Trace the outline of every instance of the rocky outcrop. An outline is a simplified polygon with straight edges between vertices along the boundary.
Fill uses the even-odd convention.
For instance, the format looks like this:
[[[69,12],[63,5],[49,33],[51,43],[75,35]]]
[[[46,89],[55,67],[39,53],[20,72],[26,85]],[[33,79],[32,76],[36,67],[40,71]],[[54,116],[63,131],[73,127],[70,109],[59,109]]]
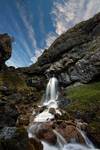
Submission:
[[[43,53],[38,59],[37,64],[33,65],[28,69],[29,73],[38,74],[40,73],[49,75],[56,74],[56,75],[61,83],[65,86],[66,86],[73,83],[78,81],[83,83],[87,83],[89,82],[98,76],[99,76],[100,72],[100,24],[100,13],[88,20],[80,23],[73,28],[69,30],[56,39],[52,45],[47,49],[43,52]]]
[[[0,34],[0,71],[2,67],[3,68],[5,65],[5,61],[9,59],[11,56],[11,54],[12,50],[11,52],[12,48],[11,49],[12,38],[7,34]]]

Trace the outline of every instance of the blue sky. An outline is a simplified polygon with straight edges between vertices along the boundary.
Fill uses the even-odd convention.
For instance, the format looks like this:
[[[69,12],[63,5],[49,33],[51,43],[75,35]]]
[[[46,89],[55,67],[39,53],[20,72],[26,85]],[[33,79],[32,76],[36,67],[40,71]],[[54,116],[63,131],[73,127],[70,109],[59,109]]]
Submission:
[[[100,0],[69,0],[0,0],[0,33],[7,33],[14,37],[12,56],[7,62],[7,65],[12,66],[19,67],[28,66],[35,62],[40,54],[44,51],[44,49],[49,47],[50,45],[57,37],[80,21],[85,20],[91,17],[95,14],[100,11]]]

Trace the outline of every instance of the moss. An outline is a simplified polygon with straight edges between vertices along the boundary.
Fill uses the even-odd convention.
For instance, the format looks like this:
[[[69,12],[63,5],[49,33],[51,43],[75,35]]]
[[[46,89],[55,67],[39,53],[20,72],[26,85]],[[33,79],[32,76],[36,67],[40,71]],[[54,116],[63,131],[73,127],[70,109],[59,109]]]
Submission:
[[[73,111],[78,110],[85,112],[83,111],[92,111],[96,109],[100,106],[100,82],[94,82],[96,83],[92,83],[85,85],[81,85],[77,87],[73,87],[68,89],[66,93],[66,97],[71,99],[72,101],[72,103],[66,108],[68,109],[75,110]]]
[[[27,87],[24,77],[20,76],[15,72],[8,72],[4,73],[0,73],[0,86],[7,86],[9,89],[14,90],[15,89],[16,90],[20,90],[27,89]]]

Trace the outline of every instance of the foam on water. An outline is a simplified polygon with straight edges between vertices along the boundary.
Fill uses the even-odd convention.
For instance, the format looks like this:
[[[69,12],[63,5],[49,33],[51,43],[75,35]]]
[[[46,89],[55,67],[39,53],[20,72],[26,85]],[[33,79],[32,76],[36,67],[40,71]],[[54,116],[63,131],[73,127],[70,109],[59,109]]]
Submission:
[[[83,145],[75,143],[76,144],[70,143],[68,144],[66,144],[62,150],[98,150],[94,148],[89,148]]]
[[[45,122],[49,121],[54,118],[54,114],[53,116],[50,112],[49,114],[49,110],[47,108],[46,110],[39,114],[35,117],[34,122]]]
[[[76,143],[72,144],[74,143],[65,144],[63,147],[63,148],[55,146],[52,146],[47,143],[43,142],[42,141],[43,146],[43,150],[98,150],[100,149],[93,148],[89,148],[84,145],[78,144]]]

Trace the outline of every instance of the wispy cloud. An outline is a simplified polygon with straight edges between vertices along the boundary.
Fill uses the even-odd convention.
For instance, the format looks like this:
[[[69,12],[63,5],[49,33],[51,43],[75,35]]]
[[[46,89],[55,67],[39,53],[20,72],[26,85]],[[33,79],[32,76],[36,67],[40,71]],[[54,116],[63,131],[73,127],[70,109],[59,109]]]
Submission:
[[[40,55],[43,53],[44,49],[38,49],[36,50],[34,55],[31,59],[32,62],[35,63]],[[32,64],[31,62],[30,65]]]
[[[15,1],[17,2],[16,5],[17,3],[17,7],[19,11],[20,15],[21,18],[27,31],[29,39],[31,40],[32,46],[33,48],[37,48],[37,45],[34,31],[32,22],[33,20],[33,19],[30,14],[29,15],[25,4],[21,2],[23,1],[20,0]]]
[[[21,29],[18,23],[15,21],[15,28],[19,35],[19,37],[21,37],[21,39],[19,38],[20,39],[16,39],[18,43],[19,43],[24,50],[24,52],[22,52],[22,53],[26,52],[24,53],[27,53],[28,57],[32,57],[32,51],[29,46],[27,42],[28,41],[24,39],[26,38],[22,38],[24,35],[21,31]],[[21,49],[21,51],[22,51],[22,50]]]
[[[48,48],[54,41],[57,37],[57,34],[52,32],[48,34],[47,35],[45,42],[46,44],[45,48]]]
[[[46,33],[45,30],[44,17],[44,15],[43,10],[42,10],[40,5],[38,7],[38,11],[40,16],[38,17],[40,17],[39,20],[40,30],[44,35]]]
[[[36,49],[35,53],[33,57],[31,59],[32,62],[35,63],[40,55],[42,54],[44,50],[48,48],[54,41],[57,37],[58,36],[54,33],[50,33],[48,34],[47,35],[47,36],[45,40],[45,46],[42,48],[40,48]],[[30,64],[31,64],[31,63],[30,62]]]
[[[85,20],[91,17],[95,14],[100,11],[100,0],[87,0],[89,1],[85,0],[65,0],[61,1],[63,2],[56,0],[53,5],[52,16],[53,23],[55,28],[55,32],[59,35],[66,31],[68,29],[73,26],[77,23],[83,20]]]

